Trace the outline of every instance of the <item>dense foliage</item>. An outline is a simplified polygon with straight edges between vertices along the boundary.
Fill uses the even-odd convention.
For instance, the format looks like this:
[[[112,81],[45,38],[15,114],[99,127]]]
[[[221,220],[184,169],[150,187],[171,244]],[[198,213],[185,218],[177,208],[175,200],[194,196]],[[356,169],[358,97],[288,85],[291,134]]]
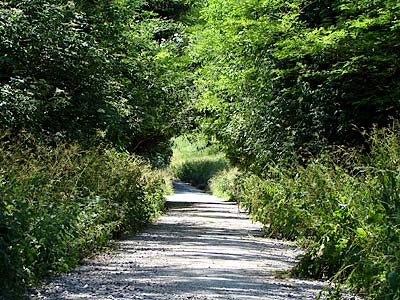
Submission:
[[[189,53],[196,68],[197,106],[206,120],[203,124],[206,130],[218,138],[231,160],[243,167],[250,168],[260,174],[269,163],[290,157],[295,153],[305,159],[331,145],[355,146],[364,143],[361,132],[372,129],[374,123],[384,127],[390,123],[390,117],[397,118],[399,113],[400,81],[400,44],[400,6],[397,0],[359,1],[335,0],[320,1],[306,0],[287,1],[277,0],[253,0],[243,1],[207,0],[200,13],[203,22],[193,29]]]
[[[266,179],[255,175],[234,173],[229,183],[224,185],[227,193],[249,210],[254,219],[263,223],[269,236],[302,241],[306,251],[294,273],[319,278],[334,279],[334,282],[346,282],[348,286],[368,299],[400,299],[400,234],[399,230],[400,192],[399,167],[400,158],[399,127],[374,132],[370,140],[371,152],[367,155],[342,150],[324,155],[310,161],[307,166],[298,165],[290,168],[269,165],[270,174]],[[223,180],[226,181],[226,174],[222,174]],[[216,185],[221,179],[215,178]]]
[[[192,26],[187,53],[195,87],[191,96],[200,117],[200,126],[211,138],[216,138],[232,164],[242,171],[223,171],[211,180],[213,190],[225,197],[237,199],[247,207],[256,220],[261,221],[271,235],[291,239],[301,239],[309,248],[297,269],[299,273],[309,276],[331,278],[347,282],[352,289],[371,299],[398,299],[400,289],[399,260],[399,207],[398,125],[388,131],[375,131],[370,138],[365,138],[377,128],[388,128],[400,116],[400,5],[398,0],[297,0],[293,1],[273,0],[206,0],[197,12],[200,19],[196,26]]]
[[[209,180],[209,185],[211,193],[216,196],[229,201],[234,201],[238,202],[238,186],[239,180],[243,180],[240,176],[241,174],[237,168],[226,168],[220,171],[213,175]]]
[[[180,130],[182,98],[171,89],[175,82],[171,72],[167,72],[175,54],[180,51],[184,42],[181,36],[182,25],[167,17],[172,5],[184,10],[187,5],[184,1],[127,1],[107,1],[16,0],[0,2],[0,126],[14,133],[24,130],[37,135],[47,135],[50,140],[71,139],[82,141],[101,140],[134,152],[165,152],[170,137]],[[158,11],[162,16],[152,10]]]
[[[78,263],[80,259],[105,245],[119,233],[135,229],[150,221],[164,209],[165,201],[164,196],[167,185],[164,177],[157,171],[152,170],[150,166],[138,157],[118,152],[114,149],[105,149],[95,148],[83,150],[76,144],[62,144],[51,148],[30,137],[25,137],[30,143],[5,143],[0,148],[0,299],[20,299],[23,288],[36,283],[44,276],[67,270]]]
[[[164,178],[134,153],[150,159],[153,165],[164,166],[170,155],[170,138],[184,127],[183,92],[177,92],[174,86],[185,85],[185,80],[174,71],[174,62],[185,44],[182,34],[184,25],[180,20],[181,14],[189,8],[190,1],[101,0],[97,1],[75,0],[9,0],[0,2],[0,271],[0,299],[20,299],[24,287],[37,283],[44,276],[67,270],[76,264],[81,258],[104,245],[118,233],[134,229],[149,221],[164,208]]]
[[[173,176],[185,182],[187,182],[199,188],[207,190],[209,189],[209,180],[215,175],[228,167],[228,163],[224,156],[215,145],[212,145],[203,135],[191,134],[192,135],[180,136],[174,139],[173,140],[173,154],[171,158],[170,169]]]

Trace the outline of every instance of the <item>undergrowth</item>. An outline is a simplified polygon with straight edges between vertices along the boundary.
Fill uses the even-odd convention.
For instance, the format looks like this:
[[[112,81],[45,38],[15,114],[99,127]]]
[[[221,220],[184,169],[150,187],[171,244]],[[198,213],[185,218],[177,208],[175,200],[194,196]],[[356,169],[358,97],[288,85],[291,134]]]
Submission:
[[[318,278],[330,279],[337,283],[345,284],[352,291],[368,299],[382,299],[389,300],[400,299],[400,132],[397,125],[390,130],[376,130],[370,137],[369,143],[371,150],[368,154],[346,151],[332,151],[312,160],[305,166],[300,164],[290,167],[270,166],[269,170],[263,177],[242,173],[232,177],[231,183],[224,186],[233,190],[224,192],[235,196],[238,201],[250,211],[253,218],[263,223],[268,234],[274,237],[300,241],[306,250],[295,270],[294,274]],[[213,181],[221,180],[217,176]],[[221,173],[225,178],[227,173]]]
[[[25,288],[37,284],[43,277],[66,271],[77,264],[82,258],[109,244],[110,240],[123,232],[135,230],[155,217],[163,210],[165,205],[164,194],[167,184],[161,173],[152,169],[147,163],[138,157],[119,152],[111,148],[105,150],[98,148],[84,150],[74,144],[63,144],[56,147],[49,147],[38,142],[27,136],[12,140],[7,135],[1,136],[0,157],[0,299],[21,299]]]
[[[237,185],[237,181],[240,174],[237,168],[227,168],[215,174],[209,181],[210,190],[212,194],[223,199],[230,201],[234,201],[238,196]]]
[[[186,182],[190,183],[195,186],[202,189],[209,189],[209,180],[217,173],[227,168],[228,164],[224,156],[216,147],[211,145],[206,139],[197,135],[195,136],[181,136],[174,139],[173,154],[170,165],[170,169],[174,177]]]

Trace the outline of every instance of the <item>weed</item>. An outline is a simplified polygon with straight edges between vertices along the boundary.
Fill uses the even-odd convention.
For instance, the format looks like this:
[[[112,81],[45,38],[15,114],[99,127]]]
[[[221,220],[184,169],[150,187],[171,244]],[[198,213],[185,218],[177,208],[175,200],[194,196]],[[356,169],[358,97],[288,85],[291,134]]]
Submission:
[[[25,136],[16,141],[1,144],[0,149],[0,230],[0,299],[19,299],[25,287],[35,285],[42,277],[66,271],[76,265],[82,258],[109,244],[112,239],[121,232],[133,230],[150,221],[164,209],[165,177],[159,172],[153,170],[143,159],[111,149],[104,150],[97,148],[83,150],[77,145],[60,145],[56,147],[49,147],[32,140],[30,136]]]
[[[199,188],[205,189],[209,189],[209,180],[218,172],[228,167],[227,162],[223,154],[219,152],[217,148],[212,146],[204,137],[198,136],[185,137],[181,136],[174,140],[173,154],[170,168],[174,177],[186,182],[188,182]]]
[[[236,195],[236,199],[250,211],[254,219],[263,223],[267,234],[276,237],[300,241],[306,249],[293,273],[318,278],[330,279],[334,282],[347,284],[350,290],[363,296],[368,299],[382,299],[389,300],[400,299],[400,142],[399,124],[385,130],[375,130],[370,137],[370,154],[351,152],[331,151],[312,160],[306,165],[293,165],[280,168],[272,165],[262,177],[244,173],[236,174],[234,180],[230,180],[230,184],[219,184],[225,188],[224,193]],[[331,299],[340,298],[341,288],[340,284],[328,294]],[[221,177],[213,182],[225,182],[228,173],[221,173]]]

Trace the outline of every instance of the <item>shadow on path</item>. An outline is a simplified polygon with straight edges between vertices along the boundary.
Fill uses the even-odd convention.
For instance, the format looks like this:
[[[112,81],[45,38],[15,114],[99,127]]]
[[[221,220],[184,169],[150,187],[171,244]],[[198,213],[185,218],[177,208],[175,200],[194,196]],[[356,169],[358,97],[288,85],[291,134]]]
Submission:
[[[282,279],[276,272],[290,269],[295,263],[299,250],[292,244],[274,240],[261,238],[261,225],[250,222],[245,214],[238,213],[236,205],[206,194],[178,181],[175,185],[176,194],[168,197],[169,212],[156,223],[148,227],[143,233],[119,242],[117,249],[110,254],[101,256],[87,262],[81,267],[64,276],[54,279],[44,288],[36,291],[32,299],[60,299],[64,300],[91,299],[97,300],[114,299],[202,299],[206,300],[219,299],[240,299],[247,300],[276,299],[311,299],[325,286],[322,282],[291,279]]]

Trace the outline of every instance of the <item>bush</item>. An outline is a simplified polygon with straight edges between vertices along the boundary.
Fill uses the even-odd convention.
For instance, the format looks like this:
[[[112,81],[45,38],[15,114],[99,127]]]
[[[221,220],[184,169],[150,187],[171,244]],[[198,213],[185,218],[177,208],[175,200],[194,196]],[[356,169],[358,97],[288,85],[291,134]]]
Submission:
[[[208,183],[211,178],[220,171],[228,167],[228,164],[222,153],[219,152],[218,149],[210,145],[203,137],[199,136],[185,137],[181,136],[174,140],[173,155],[170,168],[174,177],[186,182],[188,182],[201,189],[209,189]]]
[[[306,166],[297,165],[290,168],[270,168],[268,174],[263,177],[247,174],[237,175],[236,185],[230,187],[237,196],[241,204],[249,209],[254,219],[263,223],[267,234],[271,236],[301,241],[306,250],[293,273],[318,278],[330,278],[338,282],[346,283],[351,289],[369,299],[400,299],[400,232],[399,228],[400,218],[400,135],[397,125],[390,130],[375,130],[370,139],[371,152],[367,155],[358,153],[332,152],[313,160]]]
[[[236,181],[240,172],[235,168],[231,168],[229,169],[225,169],[219,172],[210,179],[209,184],[212,194],[229,201],[235,201],[237,198]]]
[[[188,182],[197,187],[203,189],[207,189],[209,180],[218,172],[223,169],[227,167],[226,162],[221,158],[211,158],[207,158],[195,159],[182,162],[181,164],[175,165],[172,168],[173,175],[183,181]]]
[[[35,285],[44,276],[66,271],[77,264],[79,260],[106,245],[119,233],[136,229],[156,217],[165,207],[164,191],[166,186],[163,176],[138,157],[118,152],[112,148],[105,150],[94,148],[85,151],[75,144],[65,144],[52,148],[40,144],[32,148],[28,144],[35,144],[34,140],[7,142],[7,138],[3,137],[3,142],[0,147],[0,268],[0,299],[19,299],[24,287]]]

